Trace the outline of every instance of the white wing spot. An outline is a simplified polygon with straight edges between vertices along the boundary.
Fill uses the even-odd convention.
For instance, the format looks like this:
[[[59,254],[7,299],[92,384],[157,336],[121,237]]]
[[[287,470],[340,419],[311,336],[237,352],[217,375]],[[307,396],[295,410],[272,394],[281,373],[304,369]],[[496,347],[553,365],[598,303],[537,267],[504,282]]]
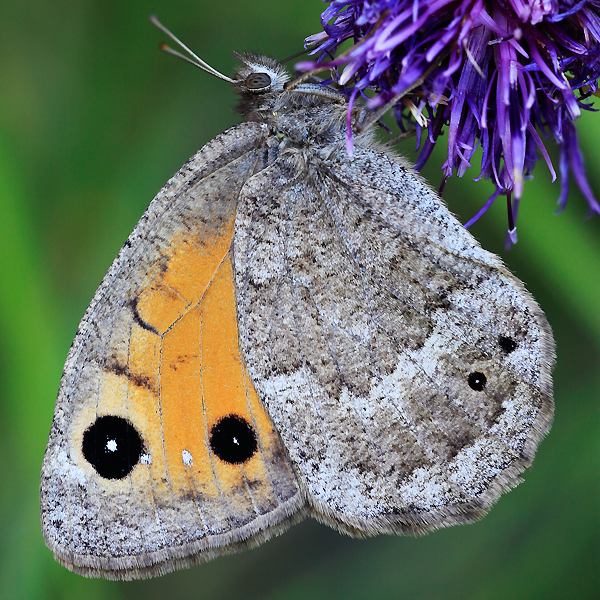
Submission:
[[[152,458],[150,454],[143,454],[140,458],[141,463],[146,465],[150,465],[152,461]]]
[[[117,445],[116,440],[112,439],[109,439],[106,444],[106,447],[107,451],[111,452],[115,452],[117,449]]]
[[[183,463],[187,466],[191,466],[193,463],[193,458],[190,452],[186,450],[182,450],[182,457]]]

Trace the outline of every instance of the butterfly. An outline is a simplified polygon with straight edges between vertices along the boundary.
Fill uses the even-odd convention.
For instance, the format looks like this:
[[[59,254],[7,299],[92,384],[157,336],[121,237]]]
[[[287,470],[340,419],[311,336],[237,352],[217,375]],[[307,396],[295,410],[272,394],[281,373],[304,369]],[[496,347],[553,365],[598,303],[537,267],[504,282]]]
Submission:
[[[334,89],[312,81],[294,82],[278,61],[246,53],[230,81],[238,93],[244,122],[217,136],[192,157],[158,193],[118,254],[81,321],[64,368],[42,470],[41,511],[44,540],[59,562],[80,575],[122,579],[151,577],[261,543],[308,515],[350,535],[417,534],[480,519],[503,492],[515,486],[551,425],[554,345],[550,326],[535,300],[494,254],[485,251],[409,164],[376,142],[372,127],[354,135],[353,156],[346,151],[347,100]],[[370,115],[363,106],[350,113],[354,132]]]

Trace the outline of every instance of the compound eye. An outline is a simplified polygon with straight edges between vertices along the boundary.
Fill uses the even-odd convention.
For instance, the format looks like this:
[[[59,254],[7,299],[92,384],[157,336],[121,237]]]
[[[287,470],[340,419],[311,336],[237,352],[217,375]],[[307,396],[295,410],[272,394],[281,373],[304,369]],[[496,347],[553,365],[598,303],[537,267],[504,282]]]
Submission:
[[[266,73],[252,73],[245,79],[245,84],[248,89],[255,90],[263,89],[269,87],[271,84],[271,80],[270,76]]]

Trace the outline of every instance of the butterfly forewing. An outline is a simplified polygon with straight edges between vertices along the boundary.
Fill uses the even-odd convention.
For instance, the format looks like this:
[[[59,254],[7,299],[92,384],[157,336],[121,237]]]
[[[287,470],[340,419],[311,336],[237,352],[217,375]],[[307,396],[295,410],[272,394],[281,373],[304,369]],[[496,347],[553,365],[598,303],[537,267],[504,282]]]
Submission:
[[[122,578],[151,576],[265,539],[273,527],[278,531],[304,505],[276,432],[257,397],[238,350],[235,298],[229,251],[239,190],[260,164],[259,148],[265,133],[258,124],[244,124],[214,139],[176,174],[150,206],[112,266],[83,319],[66,364],[42,472],[41,504],[44,535],[49,546],[66,566],[83,574]]]

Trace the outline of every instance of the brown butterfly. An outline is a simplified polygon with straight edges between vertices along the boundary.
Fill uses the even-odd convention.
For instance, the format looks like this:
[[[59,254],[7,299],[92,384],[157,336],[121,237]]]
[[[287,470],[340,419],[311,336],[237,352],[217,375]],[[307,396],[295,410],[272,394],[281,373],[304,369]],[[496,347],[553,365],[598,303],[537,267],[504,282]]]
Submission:
[[[122,579],[149,577],[258,544],[308,514],[350,535],[417,534],[481,518],[502,493],[516,485],[551,423],[553,410],[551,372],[554,356],[552,333],[536,301],[495,255],[483,250],[412,167],[376,142],[371,128],[355,136],[352,158],[345,147],[347,102],[335,89],[312,82],[293,82],[280,64],[269,58],[246,54],[231,81],[197,59],[201,67],[233,83],[245,121],[211,140],[174,175],[154,199],[118,255],[86,311],[66,361],[42,471],[41,507],[44,538],[60,563],[83,575]],[[369,111],[358,106],[351,114],[354,131],[368,118]]]

